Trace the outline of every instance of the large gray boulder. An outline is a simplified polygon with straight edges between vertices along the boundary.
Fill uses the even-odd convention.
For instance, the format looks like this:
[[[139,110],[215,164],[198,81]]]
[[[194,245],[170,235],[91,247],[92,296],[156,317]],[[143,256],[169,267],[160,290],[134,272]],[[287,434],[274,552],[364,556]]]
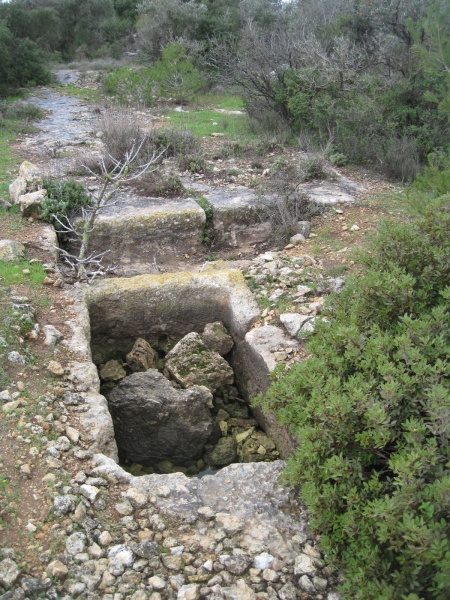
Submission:
[[[36,191],[27,193],[23,195],[19,196],[19,201],[18,201],[21,212],[24,217],[32,217],[37,219],[41,217],[40,216],[42,205],[46,198],[47,192],[44,188]]]
[[[15,180],[12,183],[9,187],[10,200],[15,204],[19,204],[20,197],[31,192],[35,192],[42,189],[43,185],[43,181],[38,167],[34,164],[28,161],[24,161],[21,165],[19,171],[19,177]]]
[[[12,240],[0,239],[0,261],[10,262],[14,262],[19,261],[24,259],[25,253],[25,246],[19,242],[18,242]]]
[[[166,356],[166,367],[171,376],[185,388],[197,385],[205,386],[214,393],[221,386],[227,384],[232,384],[234,380],[234,376],[233,371],[229,364],[216,352],[209,349],[204,343],[200,335],[196,332],[192,332],[182,338]]]
[[[135,373],[126,378],[110,393],[108,398],[110,411],[114,422],[116,438],[120,454],[130,461],[142,464],[167,460],[180,464],[200,457],[204,447],[213,430],[213,421],[208,407],[212,401],[211,393],[204,387],[195,386],[187,390],[176,390],[166,378],[156,370],[152,369],[145,372]]]

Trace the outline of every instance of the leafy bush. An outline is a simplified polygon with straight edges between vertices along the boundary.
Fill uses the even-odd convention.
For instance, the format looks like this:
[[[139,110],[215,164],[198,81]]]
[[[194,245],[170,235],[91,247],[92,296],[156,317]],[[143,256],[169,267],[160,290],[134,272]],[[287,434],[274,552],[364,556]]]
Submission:
[[[152,106],[154,103],[154,85],[151,68],[146,68],[134,69],[124,66],[106,75],[103,80],[103,88],[107,94],[114,95],[119,103],[124,104],[139,102],[146,106]]]
[[[18,120],[30,122],[31,121],[35,121],[43,117],[45,113],[42,109],[35,104],[30,102],[17,101],[10,103],[4,102],[0,104],[0,113],[1,117],[7,120]]]
[[[162,52],[162,56],[151,69],[151,73],[153,80],[157,86],[161,95],[174,97],[178,102],[184,102],[193,98],[205,85],[205,81],[187,53],[186,48],[179,44],[174,43],[168,45]]]
[[[20,39],[15,37],[5,21],[0,20],[0,96],[5,96],[16,91],[20,87],[46,84],[51,81],[51,74],[46,64],[45,55],[34,42],[26,38]]]
[[[53,224],[57,232],[62,233],[63,228],[55,218],[55,216],[62,220],[65,216],[70,217],[77,213],[81,208],[89,205],[90,201],[90,197],[86,192],[83,185],[73,180],[64,181],[58,180],[44,180],[44,187],[47,191],[47,195],[42,205],[41,216],[43,220]]]
[[[327,175],[324,169],[325,161],[319,156],[315,156],[313,155],[304,160],[301,164],[300,168],[303,181],[308,181],[326,179]]]
[[[152,67],[134,68],[124,66],[109,73],[103,78],[103,88],[107,94],[114,95],[119,103],[126,104],[138,102],[147,106],[154,105],[156,95],[171,97],[180,102],[184,102],[193,98],[205,85],[205,81],[187,53],[186,47],[174,43],[167,46],[162,52],[162,56]]]
[[[345,580],[342,590],[346,597],[368,600],[444,600],[450,595],[450,524],[448,517],[450,486],[449,458],[450,416],[450,212],[443,207],[430,210],[415,223],[384,225],[370,253],[363,259],[368,268],[364,277],[356,275],[349,279],[342,293],[333,297],[309,344],[310,358],[280,375],[272,384],[263,402],[266,408],[274,409],[284,423],[289,423],[298,440],[298,448],[288,463],[288,477],[300,488],[302,497],[308,508],[313,528],[321,535],[321,545],[330,560],[343,571]]]

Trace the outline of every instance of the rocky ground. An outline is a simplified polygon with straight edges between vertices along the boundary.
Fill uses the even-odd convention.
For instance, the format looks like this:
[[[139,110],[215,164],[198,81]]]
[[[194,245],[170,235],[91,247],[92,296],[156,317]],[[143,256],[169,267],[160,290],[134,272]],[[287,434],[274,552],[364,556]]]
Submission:
[[[59,279],[47,230],[40,221],[24,220],[17,214],[2,213],[1,238],[23,243],[27,261],[43,264],[47,274],[44,285],[33,285],[31,274],[23,273],[17,284],[0,281],[2,327],[0,341],[1,364],[0,373],[0,599],[52,598],[81,598],[113,600],[207,599],[233,598],[237,600],[294,599],[337,600],[338,575],[331,570],[321,554],[319,540],[309,528],[305,512],[297,502],[295,491],[279,485],[282,461],[225,467],[218,475],[186,479],[183,474],[153,475],[146,481],[123,472],[112,460],[94,454],[95,440],[79,426],[84,404],[71,401],[78,391],[68,366],[78,359],[71,345],[79,284],[71,285]],[[381,217],[401,217],[401,190],[367,169],[349,169],[344,174],[365,185],[355,202],[337,204],[311,221],[311,235],[299,245],[289,244],[283,248],[255,248],[240,265],[262,311],[255,328],[278,324],[300,342],[297,346],[272,347],[274,361],[291,363],[307,356],[303,339],[320,314],[327,293],[340,289],[349,273],[355,270],[353,254],[376,229]],[[182,268],[198,269],[207,256],[186,258]],[[27,140],[18,145],[22,158],[26,158]],[[25,331],[21,317],[25,314],[33,325]]]

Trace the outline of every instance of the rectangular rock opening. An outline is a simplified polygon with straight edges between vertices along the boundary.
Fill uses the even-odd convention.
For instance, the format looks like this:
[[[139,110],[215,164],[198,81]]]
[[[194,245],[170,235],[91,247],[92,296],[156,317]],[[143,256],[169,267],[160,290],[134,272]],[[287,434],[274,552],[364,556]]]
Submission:
[[[188,475],[211,472],[234,462],[257,462],[274,460],[280,456],[274,442],[263,430],[242,395],[231,364],[239,363],[240,348],[259,311],[239,271],[204,272],[141,276],[129,279],[110,279],[90,289],[87,300],[90,318],[92,358],[99,371],[102,393],[107,399],[114,426],[121,465],[135,474],[182,472]]]

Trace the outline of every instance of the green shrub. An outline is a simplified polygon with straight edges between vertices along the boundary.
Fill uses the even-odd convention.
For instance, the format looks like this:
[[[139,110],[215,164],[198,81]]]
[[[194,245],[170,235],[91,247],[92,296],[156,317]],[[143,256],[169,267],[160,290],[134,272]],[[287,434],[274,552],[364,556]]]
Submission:
[[[308,181],[326,179],[327,175],[324,169],[324,161],[321,157],[317,156],[311,156],[306,159],[302,162],[300,167],[301,175],[303,181]]]
[[[214,213],[213,206],[208,199],[204,197],[201,197],[196,199],[197,204],[203,209],[206,218],[204,227],[202,232],[200,238],[201,243],[212,248],[217,240],[217,231],[214,226]]]
[[[39,47],[32,40],[25,38],[17,38],[12,32],[4,21],[0,19],[0,96],[4,97],[16,91],[21,87],[31,87],[37,85],[45,85],[51,81],[51,74],[46,64],[46,57]]]
[[[357,275],[349,278],[342,293],[331,298],[325,313],[327,319],[319,323],[309,342],[310,358],[276,377],[264,400],[265,407],[276,411],[282,421],[289,424],[298,441],[297,450],[289,461],[287,473],[291,482],[299,486],[301,495],[308,508],[313,529],[321,535],[321,546],[330,561],[343,571],[343,597],[365,600],[444,600],[450,596],[450,522],[448,518],[450,490],[449,450],[450,421],[450,213],[444,208],[430,210],[415,223],[384,225],[370,253],[363,258],[368,268],[363,277]]]
[[[154,85],[151,68],[146,68],[134,69],[125,66],[108,73],[103,80],[103,87],[106,93],[115,96],[117,101],[122,104],[134,103],[138,102],[146,106],[152,106],[154,103]]]
[[[2,118],[13,121],[17,120],[29,122],[41,119],[46,112],[43,110],[34,103],[21,101],[17,101],[15,102],[4,102],[0,103],[0,114]]]
[[[181,44],[173,43],[167,46],[162,52],[162,56],[151,69],[151,75],[153,80],[157,86],[160,94],[164,96],[172,97],[179,102],[185,102],[191,99],[205,86],[206,82],[188,55],[186,49]]]
[[[66,215],[69,218],[78,212],[80,208],[88,206],[90,202],[90,196],[87,194],[83,185],[73,180],[64,181],[58,180],[44,180],[44,187],[47,191],[47,195],[42,205],[41,217],[43,220],[53,224],[57,232],[62,233],[63,228],[55,218],[55,216],[63,220]]]

